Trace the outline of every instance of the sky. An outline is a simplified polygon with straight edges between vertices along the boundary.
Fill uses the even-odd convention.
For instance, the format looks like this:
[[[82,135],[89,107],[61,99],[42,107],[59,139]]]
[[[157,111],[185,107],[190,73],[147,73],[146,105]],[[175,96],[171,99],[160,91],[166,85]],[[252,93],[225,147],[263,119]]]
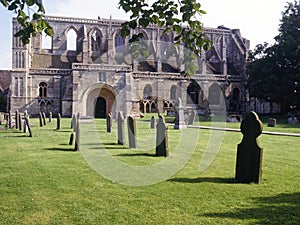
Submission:
[[[281,17],[281,13],[286,5],[286,0],[197,0],[201,4],[201,8],[208,13],[204,15],[199,20],[203,22],[204,27],[210,27],[215,28],[221,25],[233,29],[240,29],[241,35],[250,41],[250,49],[253,49],[257,44],[261,44],[265,42],[272,44],[274,43],[274,37],[277,35]],[[113,19],[127,19],[130,17],[117,7],[119,0],[59,0],[44,0],[43,3],[45,7],[46,15],[97,19],[98,15],[102,18],[109,18],[111,14]],[[15,14],[6,10],[1,4],[0,6],[0,69],[11,69],[12,24],[12,18]]]

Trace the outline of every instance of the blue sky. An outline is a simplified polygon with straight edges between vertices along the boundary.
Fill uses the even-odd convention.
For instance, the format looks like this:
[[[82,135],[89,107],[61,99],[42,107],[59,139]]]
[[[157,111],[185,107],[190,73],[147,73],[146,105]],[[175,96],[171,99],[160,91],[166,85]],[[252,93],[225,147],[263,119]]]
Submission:
[[[205,27],[215,27],[222,25],[234,29],[240,29],[242,36],[250,40],[252,49],[258,44],[265,42],[273,43],[273,39],[278,33],[278,28],[281,17],[281,13],[284,9],[286,2],[285,0],[197,0],[202,4],[202,9],[208,13],[199,19],[203,22]],[[66,16],[95,19],[99,16],[103,18],[109,18],[110,14],[114,19],[127,19],[128,17],[123,11],[118,9],[118,0],[59,0],[44,0],[43,2],[45,6],[47,15]],[[11,48],[12,36],[11,19],[15,13],[7,12],[4,7],[0,5],[0,59],[0,69],[11,69]]]

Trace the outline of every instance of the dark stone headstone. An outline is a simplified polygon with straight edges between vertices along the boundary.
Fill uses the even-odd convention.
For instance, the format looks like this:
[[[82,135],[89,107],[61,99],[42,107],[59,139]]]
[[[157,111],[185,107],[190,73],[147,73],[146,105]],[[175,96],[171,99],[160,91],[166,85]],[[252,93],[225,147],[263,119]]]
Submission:
[[[123,145],[124,145],[125,141],[124,134],[124,119],[122,111],[121,111],[119,112],[118,113],[118,144]]]
[[[155,128],[156,120],[154,116],[152,116],[150,122],[150,128],[153,129]]]
[[[185,121],[184,112],[184,108],[183,108],[181,103],[181,99],[179,97],[178,106],[176,107],[175,116],[175,122],[174,129],[183,129],[187,128]]]
[[[19,122],[18,127],[21,132],[22,130],[22,118],[21,113],[18,113],[18,124]]]
[[[46,117],[45,112],[42,112],[43,125],[46,126]]]
[[[164,117],[160,115],[158,121],[157,125],[156,140],[156,156],[163,156],[167,157],[168,155],[168,128],[165,122]]]
[[[24,117],[23,126],[23,132],[26,133],[27,133],[28,129],[26,122],[25,118],[26,120],[26,115],[28,115],[27,109],[26,111],[25,109],[24,114],[23,119]]]
[[[188,125],[192,125],[194,122],[196,115],[196,111],[194,110],[192,110],[189,116]]]
[[[49,123],[53,122],[52,121],[52,112],[49,112]]]
[[[39,114],[39,119],[40,127],[43,127],[43,117],[41,111]]]
[[[262,132],[263,127],[261,122],[255,112],[250,112],[241,123],[241,131],[243,135],[242,142],[238,146],[237,150],[236,167],[236,174],[235,178],[238,182],[245,183],[249,183],[253,182],[258,184],[261,183],[262,171],[262,157],[263,153],[262,148],[259,147],[257,143],[257,138]]]
[[[107,132],[111,133],[112,131],[112,113],[111,112],[107,114],[106,119],[106,124]]]
[[[275,127],[276,125],[276,119],[274,118],[269,118],[268,121],[268,127]]]
[[[20,111],[16,110],[15,115],[15,128],[18,129],[19,123],[19,112]]]
[[[76,134],[75,139],[75,146],[74,150],[77,151],[81,150],[80,149],[80,115],[78,112],[77,116],[76,125],[76,129],[75,133],[76,131],[75,136]]]
[[[129,147],[130,148],[135,148],[137,147],[136,140],[136,123],[135,119],[131,116],[129,116],[127,120],[128,133]]]
[[[57,128],[55,129],[60,130],[61,126],[61,116],[59,112],[57,115]]]

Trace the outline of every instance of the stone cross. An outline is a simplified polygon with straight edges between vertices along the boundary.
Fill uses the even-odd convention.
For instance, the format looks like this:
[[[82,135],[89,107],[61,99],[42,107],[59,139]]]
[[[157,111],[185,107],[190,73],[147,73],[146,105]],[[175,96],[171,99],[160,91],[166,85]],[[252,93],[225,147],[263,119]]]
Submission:
[[[261,122],[255,112],[250,112],[241,123],[241,131],[243,135],[242,142],[238,145],[237,149],[236,168],[236,173],[235,178],[238,182],[245,183],[249,183],[253,182],[258,184],[261,183],[262,171],[262,162],[263,150],[258,146],[257,142],[257,138],[262,132],[263,127]]]
[[[154,116],[152,116],[150,122],[150,128],[153,129],[155,128],[155,125],[156,121]]]
[[[124,112],[120,111],[118,113],[118,144],[123,145],[124,145],[125,141],[124,134],[124,120],[123,113]]]
[[[187,128],[186,123],[185,125],[184,110],[182,106],[181,99],[180,97],[178,100],[179,101],[178,105],[175,110],[175,122],[174,129],[183,129]]]
[[[136,138],[136,123],[135,119],[131,116],[129,116],[127,120],[128,133],[129,147],[130,148],[135,148],[137,147]]]
[[[60,130],[61,124],[61,116],[59,112],[57,115],[57,128],[55,129]]]
[[[160,115],[158,121],[157,125],[156,140],[156,156],[163,156],[167,157],[169,155],[168,150],[168,128],[165,122],[164,117]]]
[[[112,131],[112,113],[111,112],[107,114],[106,119],[106,124],[107,132],[111,133]]]

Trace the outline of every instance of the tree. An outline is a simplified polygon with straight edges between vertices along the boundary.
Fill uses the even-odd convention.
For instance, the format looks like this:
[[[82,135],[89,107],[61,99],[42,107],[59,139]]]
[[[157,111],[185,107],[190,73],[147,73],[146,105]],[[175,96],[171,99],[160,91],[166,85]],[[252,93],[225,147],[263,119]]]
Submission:
[[[138,32],[139,28],[145,28],[151,25],[156,25],[159,27],[164,27],[164,33],[174,32],[176,35],[175,40],[175,44],[179,44],[184,43],[186,48],[190,51],[185,51],[185,59],[183,62],[186,66],[186,70],[182,72],[185,75],[193,75],[198,69],[195,63],[193,63],[197,55],[201,54],[202,49],[206,50],[210,49],[211,41],[206,38],[203,32],[203,24],[195,18],[204,14],[207,13],[201,9],[201,4],[194,0],[177,0],[177,2],[165,0],[155,0],[153,4],[149,5],[147,0],[119,0],[119,8],[123,9],[126,13],[130,13],[130,20],[123,23],[121,33],[124,38],[131,35],[130,29],[138,31],[130,37],[130,43],[137,43],[132,45],[132,50],[134,57],[144,53],[143,52],[144,46],[141,46],[142,42],[135,42],[141,39],[143,34]],[[16,33],[15,36],[20,37],[23,43],[25,44],[29,43],[30,37],[43,32],[43,31],[50,36],[52,36],[52,29],[45,19],[45,10],[42,3],[42,0],[0,0],[3,6],[5,6],[8,10],[17,12],[17,21],[22,25],[23,29]],[[26,14],[23,9],[27,7],[28,11],[33,13],[32,15]]]
[[[42,0],[0,0],[2,5],[7,8],[7,10],[17,12],[17,21],[22,25],[23,29],[19,30],[15,35],[16,37],[20,37],[23,43],[24,44],[28,44],[31,36],[35,36],[37,33],[41,33],[44,31],[47,35],[52,36],[52,32],[53,32],[51,27],[44,18],[45,10],[42,3]],[[27,14],[23,11],[26,9],[29,10]],[[30,12],[34,12],[31,16]]]
[[[281,23],[279,26],[279,33],[275,38],[276,41],[274,45],[270,46],[266,43],[257,45],[254,51],[250,53],[249,61],[250,61],[247,67],[247,71],[249,76],[248,83],[250,91],[250,95],[272,102],[277,102],[281,103],[283,113],[291,109],[289,107],[296,107],[299,111],[300,107],[300,85],[299,87],[300,79],[300,4],[296,0],[292,3],[287,3],[287,5],[282,13]]]

